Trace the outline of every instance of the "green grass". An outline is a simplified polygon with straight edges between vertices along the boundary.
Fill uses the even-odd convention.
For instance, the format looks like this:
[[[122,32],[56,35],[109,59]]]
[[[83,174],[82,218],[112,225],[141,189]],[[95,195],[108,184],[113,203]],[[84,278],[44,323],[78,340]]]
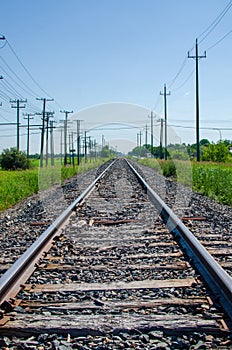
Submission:
[[[15,204],[22,199],[38,191],[38,171],[33,169],[34,170],[16,171],[0,171],[0,211],[8,208]]]
[[[232,206],[232,166],[228,165],[220,164],[221,165],[199,163],[201,164],[193,164],[193,189],[198,192],[202,193],[202,194],[214,199],[220,203]]]
[[[73,167],[69,165],[65,167],[61,167],[58,163],[55,167],[48,166],[46,169],[45,165],[41,170],[38,166],[32,169],[28,170],[12,171],[6,171],[0,170],[0,212],[8,208],[17,203],[21,200],[41,190],[44,190],[55,185],[59,185],[63,184],[65,179],[69,178],[77,174],[83,173],[102,164],[107,159],[100,158],[93,162],[83,163],[78,167],[73,168]],[[38,161],[36,164],[38,165]]]
[[[222,204],[232,206],[232,163],[222,164],[207,162],[199,162],[199,163],[187,161],[174,161],[170,160],[166,161],[155,159],[148,159],[139,160],[139,163],[155,169],[161,174],[167,177],[170,176],[182,184],[190,187],[194,190],[215,200]]]

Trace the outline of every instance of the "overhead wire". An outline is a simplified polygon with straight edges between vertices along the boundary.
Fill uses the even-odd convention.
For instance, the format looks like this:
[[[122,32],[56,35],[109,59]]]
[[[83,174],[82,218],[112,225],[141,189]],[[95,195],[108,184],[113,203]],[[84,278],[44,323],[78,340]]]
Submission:
[[[206,49],[208,51],[215,47],[216,46],[220,43],[228,36],[232,33],[232,30],[231,30],[228,32],[221,38],[215,43]]]
[[[11,98],[12,98],[16,97],[14,96],[22,98],[23,100],[24,96],[19,93],[12,85],[12,84],[7,81],[8,80],[3,79],[2,81],[1,79],[1,84],[5,87],[6,91],[7,91],[11,94],[12,94]]]
[[[29,94],[35,98],[38,96],[30,87],[26,84],[25,83],[14,71],[4,59],[1,55],[0,58],[11,72],[12,73],[13,73],[16,78],[24,85],[27,90],[27,91],[25,90],[26,93]],[[24,89],[20,84],[16,82],[14,78],[12,78],[12,77],[1,65],[1,68],[5,73],[6,74],[14,81],[16,85],[20,87],[20,88],[24,90]]]
[[[0,57],[9,70],[13,73],[15,77],[19,80],[21,84],[17,83],[17,81],[4,70],[7,75],[11,78],[18,87],[24,91],[29,95],[35,98],[38,97],[39,94],[27,84],[13,71],[9,65],[4,59],[4,58],[0,56]],[[10,43],[7,39],[5,40],[9,47],[11,51],[24,70],[37,87],[38,88],[47,96],[51,98],[51,95],[41,87],[41,85],[37,82],[23,63]],[[40,109],[39,108],[30,102],[28,100],[27,106],[30,106],[34,111],[38,111]],[[54,100],[55,104],[60,108],[58,109],[62,109],[62,107],[58,102],[57,100]],[[24,85],[22,87],[21,83],[22,84]]]
[[[179,86],[173,90],[171,90],[175,92],[181,89],[190,79],[195,71],[195,68],[194,68],[189,75],[180,86]]]
[[[202,37],[204,37],[200,40],[199,44],[200,43],[207,38],[210,34],[216,27],[221,21],[230,9],[232,6],[232,0],[230,0],[228,4],[226,6],[220,13],[206,29],[199,35],[197,36],[198,40]],[[187,62],[188,57],[185,56],[185,57],[179,69],[173,79],[168,84],[168,88],[170,89],[175,83],[182,72]],[[207,49],[208,50],[212,49],[214,47],[224,40],[228,35],[232,33],[232,30],[231,30],[227,33],[220,39],[214,44]],[[177,88],[174,91],[181,89],[187,82],[191,77],[193,73],[192,71],[190,74],[183,83]],[[194,44],[189,51],[190,52],[194,48]]]
[[[200,43],[204,41],[209,35],[217,26],[221,21],[230,9],[232,6],[232,0],[230,0],[228,4],[226,6],[221,12],[209,26],[198,36],[198,40],[199,39],[203,36],[203,38],[198,42]]]
[[[0,113],[0,118],[1,118],[8,122],[12,122],[10,120],[6,118]]]
[[[176,75],[175,76],[168,85],[169,90],[173,85],[183,70],[185,66],[187,63],[187,55],[184,59],[184,60],[181,65]]]
[[[49,97],[51,98],[50,94],[43,89],[33,77],[30,73],[26,67],[22,62],[11,45],[7,39],[6,40],[8,45],[14,55],[20,64],[31,79],[37,87]]]

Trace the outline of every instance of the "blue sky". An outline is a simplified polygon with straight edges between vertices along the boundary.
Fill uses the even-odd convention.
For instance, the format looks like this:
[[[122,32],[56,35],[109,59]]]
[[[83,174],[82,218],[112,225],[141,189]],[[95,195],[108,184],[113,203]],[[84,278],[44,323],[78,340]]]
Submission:
[[[231,25],[232,7],[225,15],[220,22],[205,39],[201,35],[231,1],[227,0],[69,0],[52,0],[28,1],[6,0],[1,2],[1,22],[0,33],[7,38],[7,42],[0,41],[0,73],[4,78],[0,83],[0,100],[3,104],[0,108],[0,124],[6,121],[15,122],[17,112],[10,107],[9,98],[27,98],[28,102],[22,113],[41,112],[42,101],[36,101],[35,97],[52,97],[56,100],[47,104],[49,110],[56,112],[55,121],[63,119],[60,109],[74,110],[76,118],[79,111],[96,105],[117,102],[143,106],[145,113],[135,119],[132,111],[128,110],[128,116],[122,120],[118,115],[118,121],[137,125],[140,129],[105,131],[106,138],[113,139],[136,140],[136,133],[150,122],[147,116],[147,111],[153,110],[158,119],[163,116],[163,98],[159,94],[165,83],[172,94],[168,97],[168,124],[173,127],[183,143],[195,143],[195,60],[186,58],[187,52],[194,47],[195,39],[199,37],[199,53],[207,52],[207,58],[200,61],[200,114],[201,138],[208,138],[212,141],[217,142],[219,137],[232,139],[232,130],[224,130],[231,127],[232,111],[232,91],[231,87],[232,75],[232,33],[214,47],[210,48],[232,29]],[[15,145],[15,135],[16,131],[14,126],[0,126],[0,150]],[[90,108],[91,112],[82,124],[85,129],[100,122]],[[34,134],[31,139],[32,150],[38,153],[39,135]],[[21,128],[20,148],[26,149],[26,130]],[[109,122],[116,122],[115,112],[107,116]],[[12,49],[34,79],[33,81],[17,59]],[[93,136],[100,142],[102,130],[96,131]],[[37,124],[40,120],[37,115],[33,122]],[[174,79],[182,65],[181,73]],[[194,49],[189,54],[194,55]]]

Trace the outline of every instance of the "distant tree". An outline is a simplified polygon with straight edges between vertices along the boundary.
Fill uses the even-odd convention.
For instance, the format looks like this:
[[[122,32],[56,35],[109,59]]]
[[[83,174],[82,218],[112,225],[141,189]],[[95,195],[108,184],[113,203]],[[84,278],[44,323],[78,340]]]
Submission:
[[[200,140],[200,145],[202,146],[206,146],[210,145],[210,141],[207,139],[204,139]]]
[[[3,150],[2,155],[1,153],[1,158],[0,162],[2,169],[7,170],[13,170],[20,169],[24,170],[29,168],[30,167],[30,163],[25,153],[26,152],[18,151],[17,148],[9,148],[11,149],[7,149]]]
[[[171,144],[167,147],[171,158],[174,159],[184,160],[188,160],[189,159],[189,155],[187,150],[187,146],[184,144]]]
[[[103,147],[101,151],[101,157],[104,158],[108,158],[113,157],[117,155],[117,152],[113,151],[115,150],[110,149],[108,145],[107,145]]]
[[[202,160],[206,161],[221,162],[226,162],[231,156],[229,150],[229,148],[224,141],[220,141],[216,144],[211,144],[207,147],[205,148],[202,156]]]
[[[232,140],[225,139],[224,141],[223,139],[223,143],[227,146],[231,147],[232,145]]]
[[[150,152],[145,146],[139,147],[141,146],[136,146],[138,147],[135,147],[132,151],[128,152],[129,157],[130,156],[145,157],[146,157],[146,155]]]

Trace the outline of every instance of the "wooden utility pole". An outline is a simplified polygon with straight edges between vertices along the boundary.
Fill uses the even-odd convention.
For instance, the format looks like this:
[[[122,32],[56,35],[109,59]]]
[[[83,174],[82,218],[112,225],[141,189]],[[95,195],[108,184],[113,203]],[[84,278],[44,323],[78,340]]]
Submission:
[[[68,165],[67,164],[67,135],[68,119],[68,115],[69,113],[73,113],[73,111],[62,110],[64,111],[60,111],[60,112],[65,114],[64,125],[64,166]]]
[[[79,167],[80,163],[80,122],[83,120],[76,120],[77,124],[77,164]]]
[[[84,136],[84,150],[85,158],[85,162],[87,162],[87,131],[85,131]]]
[[[69,150],[71,159],[70,160],[70,165],[72,160],[73,169],[75,167],[74,160],[74,155],[75,151],[74,146],[74,132],[71,132],[71,134],[69,134]]]
[[[195,59],[196,65],[196,155],[197,161],[200,161],[200,146],[199,119],[199,79],[198,62],[200,58],[206,58],[206,51],[205,51],[203,56],[199,56],[198,51],[198,42],[196,38],[195,52],[195,56],[190,56],[189,51],[188,54],[188,58],[192,58]]]
[[[19,150],[19,146],[20,130],[19,132],[20,128],[20,108],[24,108],[27,106],[24,104],[25,105],[20,105],[20,103],[25,103],[27,102],[27,99],[24,100],[20,99],[21,100],[18,99],[14,100],[10,100],[10,103],[16,103],[16,106],[12,105],[11,106],[12,108],[16,108],[17,110],[17,145],[16,145],[18,152]]]
[[[161,121],[160,134],[160,159],[164,158],[163,157],[163,120],[161,117]]]
[[[28,113],[29,114],[24,114],[22,115],[27,116],[23,118],[27,120],[27,158],[29,158],[29,145],[30,129],[30,120],[35,119],[32,117],[36,114],[32,114]]]
[[[153,121],[154,115],[153,117],[153,113],[151,110],[151,118],[150,116],[151,120],[151,154],[153,150]]]
[[[62,166],[62,145],[63,131],[62,126],[60,129],[61,132],[60,137],[60,163]]]
[[[139,145],[141,149],[142,143],[142,133],[140,130],[139,137]]]
[[[43,102],[42,119],[42,124],[41,137],[41,141],[40,158],[40,166],[42,169],[43,165],[43,158],[44,142],[45,125],[46,103],[46,101],[52,101],[55,99],[38,98],[35,99],[38,100],[42,100]]]
[[[165,160],[167,160],[167,96],[168,96],[172,93],[168,92],[167,94],[166,88],[166,84],[164,84],[164,92],[159,92],[161,93],[159,94],[164,96],[164,114],[165,130]]]
[[[53,132],[54,127],[55,129],[54,124],[54,120],[51,120],[50,123],[50,144],[51,160],[51,165],[54,166],[54,145]]]
[[[55,112],[46,112],[46,168],[48,165],[48,142],[49,144],[48,140],[49,136],[48,138],[49,134],[49,118],[52,117],[53,117],[54,113]]]
[[[145,131],[145,144],[147,148],[148,137],[147,139],[148,133],[148,128],[146,124]]]

